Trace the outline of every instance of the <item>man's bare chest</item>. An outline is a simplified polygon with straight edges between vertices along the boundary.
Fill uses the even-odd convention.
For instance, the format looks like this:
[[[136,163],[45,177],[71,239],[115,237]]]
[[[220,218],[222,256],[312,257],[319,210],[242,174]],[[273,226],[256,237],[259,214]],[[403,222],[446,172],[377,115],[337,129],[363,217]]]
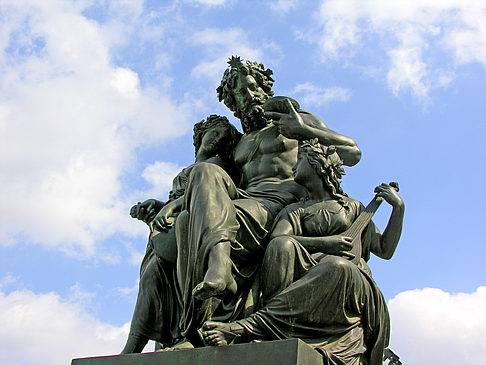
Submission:
[[[250,134],[243,136],[236,148],[235,153],[235,161],[239,167],[254,160],[259,160],[266,156],[273,156],[281,154],[285,154],[294,150],[296,154],[297,152],[298,141],[289,139],[278,133],[277,129],[272,126],[272,127]]]

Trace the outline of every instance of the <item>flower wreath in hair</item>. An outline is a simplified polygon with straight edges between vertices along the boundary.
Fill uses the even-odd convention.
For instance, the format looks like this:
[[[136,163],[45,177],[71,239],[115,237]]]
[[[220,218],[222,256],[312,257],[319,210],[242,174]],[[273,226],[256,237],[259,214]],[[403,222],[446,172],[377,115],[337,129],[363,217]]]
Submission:
[[[315,170],[328,190],[332,198],[336,199],[341,205],[347,209],[349,209],[343,197],[348,195],[343,192],[340,184],[342,176],[346,174],[342,166],[343,162],[338,154],[335,146],[325,146],[319,143],[317,138],[314,139],[302,141],[299,147],[299,153],[305,153],[309,163]]]

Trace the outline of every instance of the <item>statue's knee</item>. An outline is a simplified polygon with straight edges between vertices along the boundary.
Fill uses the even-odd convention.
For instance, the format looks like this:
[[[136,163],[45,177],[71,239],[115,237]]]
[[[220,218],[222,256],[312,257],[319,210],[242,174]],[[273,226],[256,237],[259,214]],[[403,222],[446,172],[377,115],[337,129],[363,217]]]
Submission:
[[[204,179],[215,175],[215,168],[219,167],[218,166],[214,164],[205,162],[198,162],[192,169],[190,175],[192,179],[198,179],[198,181],[204,181]]]
[[[237,195],[237,189],[231,178],[222,167],[212,163],[200,162],[193,167],[189,177],[186,192],[189,196],[192,196],[192,190],[201,190],[205,191],[205,194],[216,194],[223,190],[227,191],[231,199],[236,199]]]
[[[267,255],[271,257],[276,257],[288,256],[293,255],[295,251],[295,247],[293,242],[291,238],[287,236],[280,236],[272,239],[268,245],[266,251]]]
[[[352,269],[351,268],[351,265],[355,265],[353,263],[346,259],[342,257],[331,255],[329,255],[319,262],[319,266],[323,269],[337,273]]]

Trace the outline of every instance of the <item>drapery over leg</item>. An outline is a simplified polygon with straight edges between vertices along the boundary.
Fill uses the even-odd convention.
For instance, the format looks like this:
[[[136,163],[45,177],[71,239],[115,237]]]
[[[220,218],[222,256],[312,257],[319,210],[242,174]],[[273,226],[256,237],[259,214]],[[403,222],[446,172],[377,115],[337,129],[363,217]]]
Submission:
[[[208,256],[212,247],[221,242],[234,242],[239,225],[236,218],[236,210],[232,200],[237,198],[238,194],[237,188],[229,176],[223,169],[216,165],[208,163],[199,163],[193,169],[190,175],[184,200],[183,211],[179,217],[176,232],[179,253],[177,265],[178,277],[184,300],[184,313],[181,324],[184,335],[202,323],[209,313],[211,304],[216,300],[211,299],[195,304],[191,293],[197,283],[203,280],[207,267]],[[198,313],[193,313],[196,307]]]
[[[300,338],[312,345],[344,360],[346,364],[360,364],[364,356],[369,364],[380,364],[384,347],[388,344],[389,334],[389,316],[383,296],[372,279],[365,272],[349,261],[340,257],[329,255],[324,258],[301,278],[293,283],[269,301],[264,308],[245,319],[238,321],[252,337],[269,339]]]
[[[221,167],[208,163],[199,163],[193,169],[190,175],[184,201],[183,210],[178,218],[176,229],[178,248],[177,274],[184,300],[184,312],[181,322],[182,331],[187,336],[212,315],[220,300],[212,298],[203,302],[192,297],[192,289],[203,280],[207,269],[210,250],[218,243],[227,242],[231,247],[231,259],[234,275],[239,287],[236,295],[226,298],[223,312],[218,311],[218,316],[236,319],[241,308],[235,308],[236,303],[243,301],[252,283],[256,272],[262,260],[266,244],[266,237],[278,212],[285,206],[296,201],[293,191],[282,188],[282,185],[264,184],[247,192],[237,188],[227,173]]]
[[[148,341],[150,339],[157,341],[167,346],[171,346],[180,338],[179,325],[179,320],[182,310],[182,305],[179,291],[177,285],[174,264],[164,260],[156,255],[151,241],[149,240],[147,251],[143,260],[141,271],[138,295],[127,343],[121,354],[126,353],[140,352]]]

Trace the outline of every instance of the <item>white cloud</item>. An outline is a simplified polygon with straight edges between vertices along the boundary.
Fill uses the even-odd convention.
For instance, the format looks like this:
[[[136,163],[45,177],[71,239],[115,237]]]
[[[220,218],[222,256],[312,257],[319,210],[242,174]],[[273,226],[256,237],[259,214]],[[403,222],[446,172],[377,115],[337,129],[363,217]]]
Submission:
[[[407,291],[399,294],[394,298],[390,300],[388,304],[392,321],[391,341],[390,348],[396,352],[402,362],[407,365],[432,364],[450,365],[463,364],[483,364],[486,357],[486,345],[484,341],[486,334],[486,287],[482,286],[472,293],[450,293],[434,288]]]
[[[213,6],[220,6],[225,4],[226,2],[226,0],[186,0],[191,3],[196,3],[204,5]]]
[[[372,53],[374,57],[381,52],[388,56],[389,66],[387,73],[388,84],[394,93],[409,91],[420,100],[427,101],[431,90],[447,85],[450,81],[452,72],[450,66],[444,65],[444,57],[459,65],[471,62],[478,62],[486,66],[486,3],[481,0],[445,0],[441,1],[431,0],[418,1],[398,0],[393,1],[385,0],[327,0],[322,3],[316,18],[319,25],[318,32],[303,33],[305,38],[318,43],[323,61],[353,57],[362,44],[370,46],[369,37],[373,36]]]
[[[54,365],[69,364],[73,358],[118,354],[122,349],[129,330],[129,322],[120,327],[105,323],[87,313],[79,303],[62,299],[56,293],[38,294],[25,290],[23,291],[14,291],[7,295],[0,292],[0,337],[0,363],[12,365]]]
[[[0,4],[0,68],[2,75],[0,82],[0,183],[2,190],[0,205],[6,207],[1,213],[0,244],[13,244],[20,241],[37,243],[61,249],[67,252],[92,255],[99,250],[96,243],[116,232],[130,234],[145,232],[126,214],[131,202],[119,178],[133,167],[136,147],[162,141],[184,133],[189,124],[190,107],[175,102],[168,96],[154,89],[141,86],[137,72],[127,67],[118,67],[112,63],[110,51],[118,45],[119,39],[113,35],[113,24],[126,25],[124,36],[128,38],[130,30],[140,14],[140,2],[126,2],[111,6],[111,11],[119,10],[120,19],[111,21],[106,27],[84,17],[81,13],[89,3],[56,1],[22,2],[11,1]]]
[[[126,99],[135,99],[140,97],[140,91],[138,75],[136,73],[129,69],[119,67],[114,70],[111,81],[111,86]]]
[[[396,96],[404,88],[411,88],[413,93],[420,98],[427,98],[428,94],[428,88],[424,81],[426,77],[426,64],[421,59],[419,49],[402,49],[389,50],[389,54],[391,61],[391,67],[387,75],[388,82],[390,87]]]
[[[135,283],[132,287],[118,287],[114,289],[116,290],[117,294],[124,298],[128,299],[131,301],[135,302],[138,292],[140,279],[137,279]]]
[[[216,86],[220,82],[223,70],[227,67],[227,60],[233,55],[241,56],[241,58],[253,61],[265,62],[269,58],[265,56],[265,51],[270,50],[272,55],[278,57],[281,53],[279,47],[270,41],[262,41],[258,44],[255,44],[248,39],[248,32],[240,28],[219,29],[217,28],[208,28],[194,34],[192,40],[193,44],[200,46],[204,46],[206,57],[192,70],[191,75],[198,78],[202,77],[209,78]]]
[[[70,287],[70,292],[68,300],[70,303],[74,303],[86,307],[90,305],[92,301],[96,296],[97,295],[93,292],[89,292],[83,289],[81,284],[80,283],[76,283]]]
[[[282,15],[286,14],[290,11],[293,10],[299,6],[299,4],[297,0],[278,0],[276,1],[272,1],[267,4],[272,11],[278,14],[282,14]]]
[[[132,265],[136,266],[140,266],[140,265],[145,254],[145,252],[141,252],[134,250],[132,250],[129,257],[128,262]]]
[[[334,86],[336,87],[323,88],[316,86],[309,82],[305,82],[307,83],[297,85],[291,93],[292,95],[296,95],[297,100],[303,109],[306,109],[308,105],[317,106],[324,105],[328,104],[332,102],[344,102],[349,100],[351,96],[351,93],[349,89]]]
[[[157,161],[157,162],[147,166],[142,173],[142,177],[153,186],[149,195],[156,196],[167,196],[172,187],[172,182],[174,178],[183,168],[178,165],[173,163]]]
[[[18,286],[22,283],[19,277],[18,276],[14,276],[10,274],[8,274],[0,280],[0,289],[8,287],[15,284]]]

